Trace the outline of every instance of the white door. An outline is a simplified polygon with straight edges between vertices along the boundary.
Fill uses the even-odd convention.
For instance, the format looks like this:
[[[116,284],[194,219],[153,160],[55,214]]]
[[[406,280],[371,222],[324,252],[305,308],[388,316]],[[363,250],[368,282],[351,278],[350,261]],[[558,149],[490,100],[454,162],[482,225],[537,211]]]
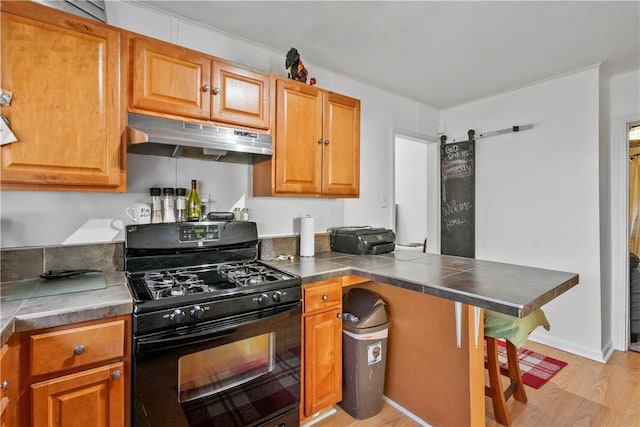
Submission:
[[[396,243],[400,245],[415,245],[421,247],[427,235],[427,142],[396,136],[395,141],[395,221]]]

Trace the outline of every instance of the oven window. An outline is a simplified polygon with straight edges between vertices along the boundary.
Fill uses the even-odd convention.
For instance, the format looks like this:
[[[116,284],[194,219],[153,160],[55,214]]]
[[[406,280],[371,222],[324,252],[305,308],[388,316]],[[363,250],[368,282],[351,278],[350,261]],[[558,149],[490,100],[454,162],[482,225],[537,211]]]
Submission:
[[[180,357],[178,363],[178,401],[182,403],[214,394],[247,382],[260,376],[273,371],[275,364],[275,332],[270,332],[220,346],[208,349]]]

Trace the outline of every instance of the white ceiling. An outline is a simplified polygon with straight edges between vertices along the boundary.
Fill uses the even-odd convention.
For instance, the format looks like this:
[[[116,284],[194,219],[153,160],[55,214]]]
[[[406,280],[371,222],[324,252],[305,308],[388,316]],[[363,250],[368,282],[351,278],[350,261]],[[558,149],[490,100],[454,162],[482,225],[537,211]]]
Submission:
[[[281,52],[284,66],[285,54],[291,46],[296,47],[305,63],[316,64],[441,109],[446,108],[600,63],[613,75],[640,68],[640,1],[336,1],[303,1],[291,2],[269,1],[146,1],[142,2]]]

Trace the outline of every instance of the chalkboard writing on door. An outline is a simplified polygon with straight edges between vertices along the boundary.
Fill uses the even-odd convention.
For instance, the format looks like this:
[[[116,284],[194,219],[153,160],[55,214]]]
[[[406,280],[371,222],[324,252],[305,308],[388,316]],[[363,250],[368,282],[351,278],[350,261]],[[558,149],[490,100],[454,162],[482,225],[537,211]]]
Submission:
[[[469,140],[446,144],[446,136],[441,136],[441,254],[475,258],[475,161],[473,131],[469,131]]]

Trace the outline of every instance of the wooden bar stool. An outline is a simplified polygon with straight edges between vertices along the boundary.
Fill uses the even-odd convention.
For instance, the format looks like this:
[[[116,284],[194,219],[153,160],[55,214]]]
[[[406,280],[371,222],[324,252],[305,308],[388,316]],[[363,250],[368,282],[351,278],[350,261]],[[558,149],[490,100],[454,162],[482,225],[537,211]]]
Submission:
[[[531,332],[540,325],[549,331],[550,325],[541,308],[522,318],[516,317],[485,310],[484,315],[484,339],[486,344],[487,354],[485,365],[489,375],[489,385],[485,387],[485,396],[491,398],[495,420],[506,426],[510,426],[512,421],[506,405],[507,400],[512,396],[520,402],[527,403],[527,398],[522,379],[518,358],[518,347],[524,343]],[[507,367],[500,367],[498,355],[498,344],[497,339],[505,339],[507,358]],[[502,383],[502,375],[509,377],[509,384],[505,389]]]
[[[507,352],[507,367],[500,367],[498,356],[498,347],[497,338],[485,336],[485,340],[487,347],[487,359],[485,362],[485,368],[488,369],[489,377],[489,386],[485,386],[485,396],[490,397],[492,401],[493,410],[496,421],[506,426],[511,426],[511,416],[506,406],[506,402],[512,395],[516,400],[526,403],[527,398],[523,383],[518,361],[518,354],[517,347],[509,341],[505,340]],[[501,375],[507,376],[510,380],[510,383],[505,390],[502,383]]]

